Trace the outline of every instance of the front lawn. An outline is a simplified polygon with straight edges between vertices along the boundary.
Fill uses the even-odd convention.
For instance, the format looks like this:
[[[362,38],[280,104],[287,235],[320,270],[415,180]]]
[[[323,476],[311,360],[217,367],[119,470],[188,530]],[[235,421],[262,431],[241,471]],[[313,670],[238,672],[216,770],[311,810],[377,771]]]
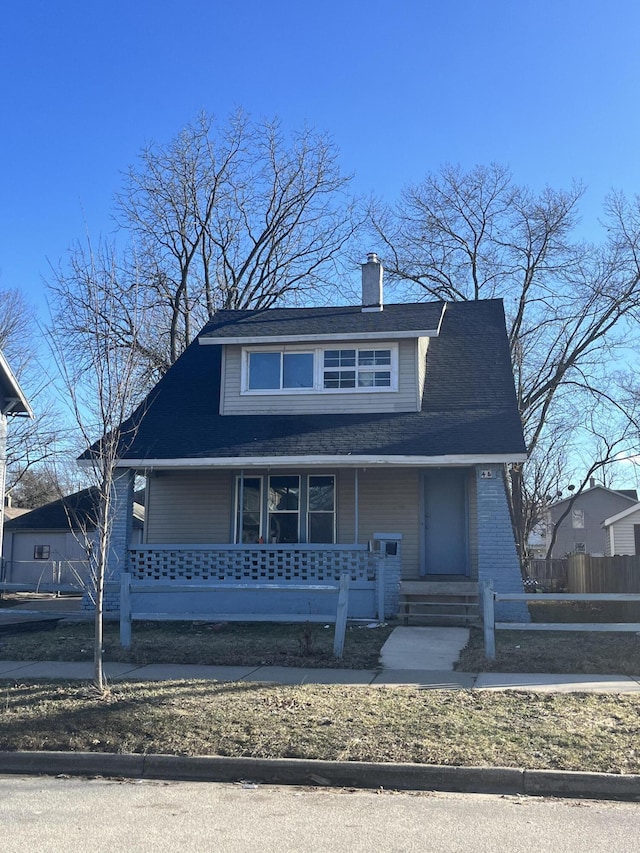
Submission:
[[[119,643],[119,625],[109,621],[104,624],[104,657],[106,661],[119,661],[140,664],[164,663],[251,666],[270,665],[305,667],[333,667],[363,669],[377,669],[380,649],[394,627],[390,626],[367,627],[357,623],[347,626],[344,655],[339,662],[333,656],[334,625],[308,624],[167,622],[134,622],[131,649],[123,649]],[[91,660],[93,656],[93,622],[61,622],[54,629],[12,633],[0,635],[0,660],[49,660],[66,661]]]
[[[538,673],[614,674],[640,677],[640,634],[605,632],[521,631],[497,630],[495,634],[496,650],[496,660],[489,660],[485,657],[483,631],[479,628],[472,628],[468,645],[463,650],[456,665],[457,670],[469,672]]]

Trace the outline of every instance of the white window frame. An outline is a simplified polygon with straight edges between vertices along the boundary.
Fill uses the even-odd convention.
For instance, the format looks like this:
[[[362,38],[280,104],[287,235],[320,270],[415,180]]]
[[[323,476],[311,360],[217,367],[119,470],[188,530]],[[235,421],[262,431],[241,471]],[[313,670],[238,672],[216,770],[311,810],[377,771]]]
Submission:
[[[313,348],[293,345],[261,347],[248,346],[242,348],[241,359],[241,395],[248,396],[318,394],[366,394],[393,393],[398,391],[398,342],[379,342],[367,344],[357,344],[341,343],[321,346]],[[285,354],[297,353],[302,354],[314,354],[314,378],[313,387],[299,388],[282,388],[282,379],[284,359],[281,359],[280,374],[281,387],[276,389],[249,389],[249,371],[250,355],[255,352],[263,353],[274,352]],[[330,350],[356,350],[356,388],[324,388],[324,352]],[[390,386],[357,386],[357,371],[375,371],[375,366],[357,366],[358,352],[387,350],[390,352]],[[382,369],[387,370],[385,365]]]
[[[302,349],[283,347],[271,347],[267,348],[248,348],[242,350],[242,370],[241,385],[242,393],[253,395],[272,395],[310,393],[314,391],[316,380],[317,355],[315,350],[307,348]],[[253,389],[249,388],[250,370],[250,357],[252,353],[280,353],[280,387],[271,389]],[[301,388],[283,388],[284,358],[285,354],[313,355],[313,386]]]

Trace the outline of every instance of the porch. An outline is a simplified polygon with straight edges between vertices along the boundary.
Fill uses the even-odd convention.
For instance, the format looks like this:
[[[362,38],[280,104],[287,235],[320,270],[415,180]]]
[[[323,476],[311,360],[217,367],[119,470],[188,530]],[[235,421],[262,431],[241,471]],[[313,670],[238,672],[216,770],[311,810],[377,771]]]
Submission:
[[[418,584],[418,610],[424,618],[431,610],[456,617],[451,596],[463,597],[463,624],[476,615],[478,580],[489,579],[507,591],[522,591],[521,579],[508,510],[501,466],[412,466],[408,463],[375,465],[368,468],[290,467],[244,470],[225,467],[176,468],[148,471],[144,544],[132,546],[127,511],[133,488],[133,471],[125,469],[116,481],[111,578],[117,582],[122,571],[130,571],[133,581],[195,586],[188,605],[189,612],[268,612],[314,613],[315,602],[301,590],[287,593],[280,602],[250,586],[338,584],[343,571],[351,577],[349,618],[374,619],[403,615],[399,596]],[[444,572],[452,588],[426,588],[425,584],[438,584]],[[212,598],[201,591],[208,583],[219,600],[212,608]],[[527,616],[512,607],[514,619]],[[117,592],[109,607],[118,609]]]

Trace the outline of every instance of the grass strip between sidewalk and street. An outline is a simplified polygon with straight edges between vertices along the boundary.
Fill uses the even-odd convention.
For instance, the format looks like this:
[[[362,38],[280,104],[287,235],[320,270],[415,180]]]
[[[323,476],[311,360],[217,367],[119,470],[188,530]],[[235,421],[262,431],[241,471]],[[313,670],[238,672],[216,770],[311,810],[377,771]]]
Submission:
[[[45,750],[238,756],[385,762],[410,762],[464,766],[501,766],[622,773],[640,773],[640,695],[503,693],[425,690],[406,687],[379,688],[312,685],[292,686],[194,681],[115,683],[104,698],[98,698],[88,685],[77,683],[3,683],[0,687],[0,751]]]

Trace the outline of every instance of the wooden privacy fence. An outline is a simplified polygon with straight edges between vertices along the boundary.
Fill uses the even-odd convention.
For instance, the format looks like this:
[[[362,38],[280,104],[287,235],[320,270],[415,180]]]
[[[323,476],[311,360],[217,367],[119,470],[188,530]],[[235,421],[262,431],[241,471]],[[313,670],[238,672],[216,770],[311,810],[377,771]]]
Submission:
[[[529,583],[524,586],[530,586],[531,590],[540,588],[554,592],[560,591],[567,588],[568,580],[568,560],[565,558],[542,559],[530,558],[526,561],[526,572]]]
[[[482,596],[485,655],[492,660],[496,658],[495,641],[495,629],[520,630],[547,630],[601,632],[640,632],[640,622],[593,623],[551,623],[519,622],[495,622],[495,601],[535,601],[540,602],[541,596],[536,594],[512,593],[495,593],[491,581],[483,583]],[[577,594],[557,593],[549,593],[544,596],[545,600],[595,602],[620,601],[640,603],[640,594],[602,593]]]
[[[640,593],[640,556],[621,556],[597,557],[581,554],[569,556],[567,575],[568,588],[575,593]]]
[[[132,639],[132,621],[197,621],[220,622],[230,621],[291,622],[335,622],[334,645],[333,649],[335,658],[342,658],[344,650],[350,581],[349,571],[342,571],[338,584],[317,584],[311,585],[267,583],[253,584],[230,584],[182,585],[174,583],[132,582],[131,573],[123,573],[121,577],[120,600],[120,642],[124,648],[130,647]],[[134,596],[141,593],[164,594],[197,593],[210,594],[229,592],[255,592],[273,598],[275,606],[281,596],[291,593],[303,593],[311,598],[325,599],[329,596],[337,597],[336,609],[318,613],[290,613],[264,610],[259,613],[243,612],[232,613],[212,611],[207,613],[173,610],[166,612],[140,610],[133,606]]]

